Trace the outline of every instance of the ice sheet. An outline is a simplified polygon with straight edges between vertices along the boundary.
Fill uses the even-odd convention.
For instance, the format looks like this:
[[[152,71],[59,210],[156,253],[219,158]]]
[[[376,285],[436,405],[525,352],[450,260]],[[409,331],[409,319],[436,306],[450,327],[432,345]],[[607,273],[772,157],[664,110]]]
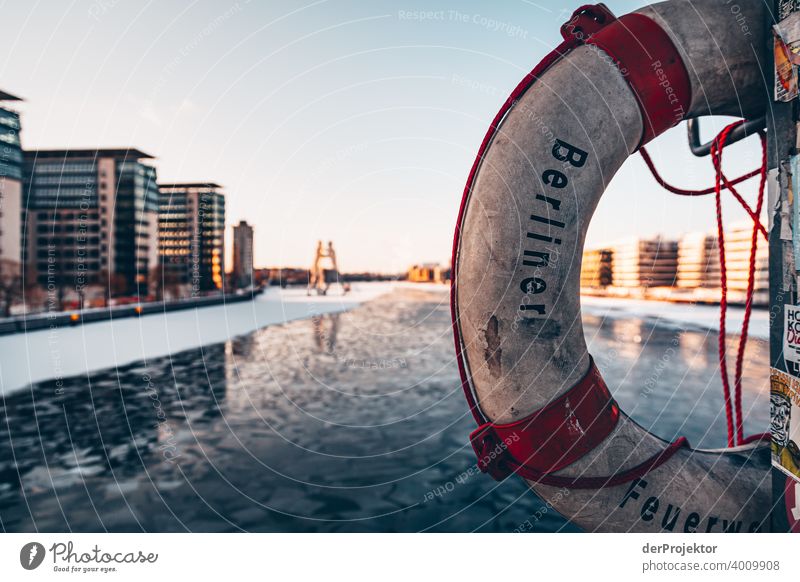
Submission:
[[[589,296],[581,297],[582,312],[596,316],[619,319],[636,317],[654,321],[661,325],[694,329],[704,329],[719,330],[719,306],[712,305],[675,303],[619,298],[612,298]],[[766,340],[769,336],[769,314],[767,310],[753,309],[749,327],[749,336]],[[727,334],[738,334],[741,328],[744,311],[741,307],[729,307],[726,322]]]
[[[0,337],[0,394],[5,394],[35,382],[69,377],[224,341],[266,326],[328,313],[345,311],[391,290],[393,283],[355,283],[350,294],[343,296],[332,291],[330,296],[307,296],[305,289],[287,289],[271,288],[251,302],[244,302],[110,321],[91,323],[75,327],[62,327]]]

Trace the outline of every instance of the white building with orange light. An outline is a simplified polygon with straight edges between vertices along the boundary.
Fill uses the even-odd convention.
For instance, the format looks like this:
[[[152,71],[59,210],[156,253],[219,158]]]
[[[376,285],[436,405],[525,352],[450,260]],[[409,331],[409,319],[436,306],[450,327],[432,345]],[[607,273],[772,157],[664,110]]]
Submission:
[[[196,296],[204,293],[223,289],[224,269],[225,198],[221,185],[211,182],[160,184],[159,223],[159,250],[161,274],[164,287],[176,286],[182,296]]]

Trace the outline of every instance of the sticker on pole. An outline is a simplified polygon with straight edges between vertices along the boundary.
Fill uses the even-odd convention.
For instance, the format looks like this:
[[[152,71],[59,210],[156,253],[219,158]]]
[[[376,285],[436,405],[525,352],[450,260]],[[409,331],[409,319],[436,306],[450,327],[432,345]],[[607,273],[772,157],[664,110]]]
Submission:
[[[797,443],[800,439],[800,380],[771,367],[770,382],[770,424],[772,465],[795,479],[800,479],[800,450]]]
[[[800,533],[800,482],[794,480],[786,476],[784,487],[784,496],[787,520],[789,525],[789,530],[793,533]]]
[[[785,305],[784,332],[784,343],[783,348],[785,364],[788,371],[796,376],[800,376],[800,306]]]

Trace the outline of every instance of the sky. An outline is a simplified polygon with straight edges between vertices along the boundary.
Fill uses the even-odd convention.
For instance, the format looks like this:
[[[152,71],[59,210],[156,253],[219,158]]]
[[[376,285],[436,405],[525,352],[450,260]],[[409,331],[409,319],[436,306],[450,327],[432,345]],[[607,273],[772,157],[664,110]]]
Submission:
[[[577,4],[518,0],[502,2],[268,1],[28,1],[0,2],[4,23],[4,58],[0,63],[0,89],[21,96],[23,148],[136,147],[153,155],[162,182],[215,181],[225,186],[228,226],[244,219],[255,226],[255,266],[309,266],[318,239],[335,242],[340,271],[400,272],[416,262],[448,262],[460,197],[474,156],[491,119],[519,80],[560,41],[559,28]],[[676,234],[714,228],[714,198],[686,199],[666,193],[654,182],[638,156],[633,156],[609,185],[590,228],[587,244],[594,246],[634,235]],[[714,180],[709,158],[695,159],[688,150],[683,125],[655,140],[648,148],[667,179],[685,187],[707,187]],[[757,139],[732,146],[725,165],[730,176],[755,168],[760,157]],[[647,3],[609,0],[605,3],[619,16]],[[727,223],[747,216],[730,202],[723,207]],[[704,125],[704,139],[725,121],[716,118]],[[753,186],[741,189],[753,199]]]

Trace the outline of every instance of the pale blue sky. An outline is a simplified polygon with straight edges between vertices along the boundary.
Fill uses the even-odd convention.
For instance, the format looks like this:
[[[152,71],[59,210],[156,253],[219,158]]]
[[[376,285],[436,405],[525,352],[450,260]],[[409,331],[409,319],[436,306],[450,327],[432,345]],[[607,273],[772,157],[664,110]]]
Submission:
[[[0,4],[4,25],[4,56],[0,69],[0,89],[23,96],[23,141],[25,148],[135,146],[155,155],[160,178],[165,181],[215,180],[226,186],[229,226],[243,218],[256,225],[256,265],[308,265],[317,239],[335,240],[342,270],[397,271],[416,261],[447,261],[461,192],[475,152],[491,118],[514,86],[559,40],[559,27],[579,2],[344,2],[335,0],[311,2],[192,2],[112,0],[31,2],[19,0]],[[590,230],[589,245],[636,234],[677,233],[713,227],[713,199],[680,199],[661,191],[637,156],[628,162],[607,191]],[[689,155],[682,126],[657,140],[649,148],[667,177],[684,186],[711,185],[710,161]],[[732,147],[730,175],[755,166],[760,156],[756,142]],[[606,2],[617,15],[628,12],[644,2]],[[733,220],[746,216],[728,203],[725,216]],[[422,20],[419,11],[437,11]]]

